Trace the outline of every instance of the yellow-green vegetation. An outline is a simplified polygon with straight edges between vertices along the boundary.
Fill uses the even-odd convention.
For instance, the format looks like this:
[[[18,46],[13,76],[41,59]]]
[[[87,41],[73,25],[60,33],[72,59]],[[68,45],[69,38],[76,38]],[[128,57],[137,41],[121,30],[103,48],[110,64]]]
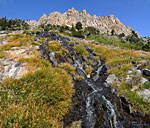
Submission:
[[[52,50],[52,52],[53,52],[60,56],[64,56],[69,52],[61,46],[60,43],[59,43],[55,41],[51,41],[48,43],[48,48],[49,46],[50,50]]]
[[[133,35],[131,36],[126,37],[128,38],[128,41],[123,40],[121,39],[117,39],[105,36],[106,35],[99,34],[101,35],[92,35],[87,38],[87,40],[92,40],[93,42],[91,43],[99,42],[100,44],[109,45],[116,47],[122,48],[125,49],[132,49],[139,50],[150,51],[149,46],[149,44],[145,44],[141,38],[139,38],[135,37],[137,38],[134,37],[133,39]],[[134,40],[135,39],[137,40]]]
[[[20,34],[11,34],[7,35],[7,36],[6,40],[10,43],[5,44],[0,46],[0,52],[9,50],[13,47],[17,47],[26,46],[32,45],[33,41],[34,43],[34,38],[28,35]]]
[[[49,62],[43,59],[41,59],[34,57],[30,57],[32,58],[22,58],[18,60],[18,62],[27,63],[26,67],[27,69],[33,71],[31,70],[36,70],[37,68],[41,68],[50,67],[51,66]]]
[[[86,59],[86,60],[89,64],[93,64],[93,61],[87,58]]]
[[[145,83],[142,87],[142,88],[146,89],[150,89],[150,82],[149,81]]]
[[[75,76],[76,80],[83,80],[85,78],[83,76],[79,76],[77,75]]]
[[[67,43],[69,44],[67,45],[72,45],[77,44],[75,42],[71,41]]]
[[[74,92],[72,82],[72,80],[65,71],[59,68],[54,68],[48,67],[50,68],[45,68],[38,70],[34,72],[31,72],[23,76],[22,78],[18,79],[12,79],[10,78],[3,81],[0,85],[0,124],[1,127],[35,127],[56,128],[61,127],[60,123],[64,116],[68,111],[70,104],[71,99]]]
[[[75,68],[68,63],[64,63],[62,64],[58,67],[65,69],[69,74],[73,75],[75,72]]]
[[[39,32],[43,29],[38,28],[36,29],[30,30],[26,30],[22,33],[26,34]]]
[[[132,62],[134,61],[138,61],[142,60],[141,57],[142,56],[143,56],[147,59],[145,60],[149,60],[150,58],[149,54],[140,54],[143,52],[135,52],[137,51],[119,49],[109,48],[103,45],[96,45],[80,41],[79,43],[86,45],[92,48],[95,52],[97,56],[96,57],[100,56],[101,59],[105,60],[105,63],[110,66],[111,66],[111,69],[107,72],[110,74],[114,74],[118,77],[118,81],[115,81],[112,87],[116,88],[118,91],[118,95],[125,95],[129,103],[131,103],[131,107],[133,111],[136,111],[144,113],[150,113],[150,103],[148,103],[136,93],[136,89],[135,91],[131,91],[132,87],[136,85],[136,83],[137,80],[138,84],[141,82],[136,79],[132,80],[135,84],[133,85],[125,83],[128,72],[133,67]],[[144,67],[148,67],[148,64],[142,65]],[[118,84],[118,82],[120,86],[118,87],[114,85],[117,84]],[[139,88],[140,90],[141,86],[140,85],[137,85]],[[146,85],[146,88],[150,86],[148,85]]]
[[[74,47],[74,48],[77,54],[87,57],[88,57],[89,53],[88,55],[88,52],[84,46],[80,44],[79,44],[75,46]]]
[[[85,72],[89,75],[92,73],[93,69],[91,66],[88,66],[85,70]]]
[[[71,124],[71,126],[67,126],[66,128],[81,128],[81,120],[77,121],[76,121]]]
[[[5,52],[1,51],[0,52],[0,58],[4,58],[7,54]]]

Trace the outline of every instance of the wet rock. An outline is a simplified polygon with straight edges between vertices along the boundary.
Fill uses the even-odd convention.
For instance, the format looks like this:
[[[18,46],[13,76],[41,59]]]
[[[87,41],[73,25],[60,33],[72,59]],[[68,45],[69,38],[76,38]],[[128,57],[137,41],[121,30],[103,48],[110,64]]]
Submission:
[[[148,76],[150,76],[150,70],[148,69],[144,69],[143,71],[143,75]]]
[[[17,62],[14,66],[15,67],[17,67],[21,65],[22,63],[21,62]]]

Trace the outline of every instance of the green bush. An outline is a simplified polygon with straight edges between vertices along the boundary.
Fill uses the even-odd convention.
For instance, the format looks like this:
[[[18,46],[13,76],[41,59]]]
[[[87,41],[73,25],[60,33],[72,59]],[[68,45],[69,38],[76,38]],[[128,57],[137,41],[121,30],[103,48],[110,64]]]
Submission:
[[[82,38],[86,38],[84,36],[81,32],[73,31],[72,32],[72,36],[75,37]]]
[[[75,28],[76,26],[76,28],[78,31],[82,29],[82,23],[81,22],[77,22]]]
[[[59,127],[60,125],[59,121],[61,121],[66,113],[67,113],[72,95],[74,91],[73,90],[72,80],[71,79],[64,70],[57,68],[43,68],[45,69],[38,70],[34,72],[29,73],[19,79],[7,79],[0,83],[0,89],[1,91],[0,95],[1,99],[0,104],[0,126],[3,127],[43,127],[48,128],[55,127]]]
[[[85,27],[84,32],[87,33],[88,37],[90,35],[95,35],[99,34],[99,31],[95,28],[91,26],[87,27]]]

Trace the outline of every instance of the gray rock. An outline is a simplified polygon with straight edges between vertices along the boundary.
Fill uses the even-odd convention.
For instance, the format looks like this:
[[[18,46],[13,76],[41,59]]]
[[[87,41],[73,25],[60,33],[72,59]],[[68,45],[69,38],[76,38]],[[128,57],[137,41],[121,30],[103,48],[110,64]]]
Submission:
[[[17,77],[18,75],[19,70],[20,72],[20,67],[15,67],[13,64],[13,66],[7,74],[8,77]]]
[[[0,81],[2,78],[2,73],[0,71]]]
[[[150,102],[150,90],[146,89],[142,90],[144,91],[138,91],[137,94],[144,98],[145,101]]]
[[[17,62],[14,66],[15,67],[17,67],[21,65],[22,63],[21,62]]]
[[[141,70],[137,70],[136,73],[136,74],[141,75],[142,73],[142,71]]]
[[[1,42],[0,40],[0,45],[7,44],[9,42],[6,40],[2,40]]]
[[[118,79],[117,78],[115,74],[111,74],[113,75],[109,75],[106,80],[107,83],[109,84],[113,84],[114,81]]]
[[[141,83],[143,86],[145,82],[146,83],[148,80],[146,78],[142,77],[141,79]]]
[[[139,63],[147,63],[147,60],[140,60]]]
[[[128,74],[132,74],[133,72],[134,71],[130,70],[129,69]]]
[[[10,68],[10,66],[5,66],[4,69],[5,74],[7,72],[9,72]]]

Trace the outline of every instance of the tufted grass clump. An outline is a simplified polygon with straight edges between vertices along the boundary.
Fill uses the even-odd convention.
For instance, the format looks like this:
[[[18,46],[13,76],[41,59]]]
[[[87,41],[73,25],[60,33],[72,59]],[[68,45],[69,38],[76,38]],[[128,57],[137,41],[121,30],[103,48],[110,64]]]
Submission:
[[[31,72],[23,76],[22,78],[18,79],[14,79],[10,78],[5,80],[1,83],[0,84],[0,92],[1,90],[0,97],[0,126],[3,127],[45,127],[49,128],[54,127],[60,127],[60,121],[63,120],[64,115],[67,113],[69,108],[71,99],[74,92],[72,82],[72,80],[65,71],[59,68],[54,68],[48,67],[50,68],[45,68],[38,70],[34,72]]]
[[[33,57],[29,58],[21,58],[17,61],[23,63],[27,63],[26,68],[32,71],[32,70],[36,70],[38,68],[42,68],[51,67],[50,63],[47,61],[39,58]]]
[[[76,43],[72,41],[68,42],[68,45],[75,45]]]
[[[92,73],[93,69],[91,66],[88,66],[85,70],[85,72],[89,75]]]
[[[78,80],[79,81],[84,79],[84,77],[82,76],[75,75],[76,80]]]
[[[52,49],[52,53],[53,52],[60,56],[64,56],[69,52],[61,46],[58,42],[54,41],[50,41],[48,44],[48,46],[50,49],[51,51]]]
[[[70,74],[72,75],[75,74],[75,68],[68,63],[64,63],[59,66],[59,67],[64,69],[65,70]]]
[[[2,51],[6,51],[11,49],[12,47],[16,47],[27,46],[32,45],[34,42],[34,38],[28,35],[20,34],[9,34],[8,36],[7,34],[6,40],[9,42],[6,44],[4,44],[0,46],[0,53]]]
[[[87,57],[89,56],[88,52],[84,46],[80,44],[79,44],[75,46],[74,47],[74,48],[77,54]]]

